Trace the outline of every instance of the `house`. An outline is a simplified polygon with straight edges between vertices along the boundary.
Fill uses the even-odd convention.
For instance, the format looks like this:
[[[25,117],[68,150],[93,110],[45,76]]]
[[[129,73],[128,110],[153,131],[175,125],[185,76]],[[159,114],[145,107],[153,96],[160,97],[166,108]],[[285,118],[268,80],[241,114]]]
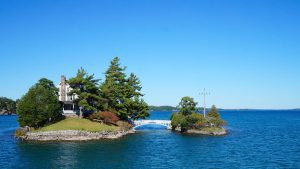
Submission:
[[[74,94],[75,95],[70,95],[69,93],[72,89],[68,83],[67,84],[66,77],[63,75],[62,74],[60,84],[57,86],[59,90],[59,102],[60,100],[63,104],[63,114],[66,115],[78,115],[79,113],[79,108],[74,102],[74,100],[78,97]]]

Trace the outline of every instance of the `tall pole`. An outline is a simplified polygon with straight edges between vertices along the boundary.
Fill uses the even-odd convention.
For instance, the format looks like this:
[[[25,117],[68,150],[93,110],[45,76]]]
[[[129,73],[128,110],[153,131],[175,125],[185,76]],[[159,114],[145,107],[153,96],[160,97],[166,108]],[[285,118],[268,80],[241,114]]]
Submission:
[[[207,95],[211,94],[207,92],[206,91],[205,87],[202,93],[199,94],[202,95],[203,95],[203,114],[205,118],[206,116],[206,95]]]

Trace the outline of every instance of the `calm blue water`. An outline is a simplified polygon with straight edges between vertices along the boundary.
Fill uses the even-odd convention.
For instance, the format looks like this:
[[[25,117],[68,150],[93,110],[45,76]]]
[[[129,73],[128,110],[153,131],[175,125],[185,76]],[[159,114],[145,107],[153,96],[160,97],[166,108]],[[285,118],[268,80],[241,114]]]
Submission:
[[[159,168],[185,168],[189,169],[200,168],[300,168],[300,111],[222,111],[222,116],[229,124],[230,135],[217,137],[207,136],[183,135],[166,130],[156,126],[144,127],[136,134],[117,140],[109,141],[69,142],[49,142],[45,143],[31,142],[23,142],[15,140],[12,135],[15,128],[17,128],[16,116],[0,116],[0,168],[35,168],[39,169],[54,168],[130,168],[136,169]],[[153,112],[151,118],[156,119],[168,119],[171,112]]]

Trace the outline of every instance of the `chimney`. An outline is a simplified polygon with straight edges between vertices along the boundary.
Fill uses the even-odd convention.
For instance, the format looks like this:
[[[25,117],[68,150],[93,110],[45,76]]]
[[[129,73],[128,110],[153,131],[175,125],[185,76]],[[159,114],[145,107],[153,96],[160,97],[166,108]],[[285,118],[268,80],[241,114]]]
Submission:
[[[63,74],[61,77],[61,81],[60,85],[61,89],[61,94],[60,92],[61,96],[61,101],[66,101],[66,78]]]

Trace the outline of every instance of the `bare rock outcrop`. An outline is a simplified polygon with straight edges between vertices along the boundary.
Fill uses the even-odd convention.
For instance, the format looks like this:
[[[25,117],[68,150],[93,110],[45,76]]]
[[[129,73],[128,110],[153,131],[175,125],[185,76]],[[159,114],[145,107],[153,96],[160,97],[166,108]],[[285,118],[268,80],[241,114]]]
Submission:
[[[80,141],[91,140],[110,139],[115,139],[120,138],[128,134],[134,133],[135,132],[131,130],[129,131],[123,131],[109,132],[111,131],[95,132],[81,131],[75,130],[65,130],[61,131],[57,131],[37,132],[28,132],[22,136],[17,137],[23,140],[42,141]]]

